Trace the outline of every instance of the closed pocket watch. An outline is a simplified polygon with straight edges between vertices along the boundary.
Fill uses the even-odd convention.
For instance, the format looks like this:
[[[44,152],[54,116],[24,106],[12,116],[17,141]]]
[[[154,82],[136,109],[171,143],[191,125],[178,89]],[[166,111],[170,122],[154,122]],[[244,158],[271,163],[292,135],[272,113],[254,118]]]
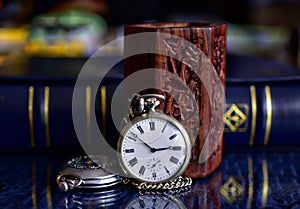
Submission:
[[[121,177],[115,174],[110,173],[103,168],[105,168],[104,164],[108,164],[105,162],[108,161],[105,156],[81,156],[72,159],[67,162],[62,170],[57,177],[56,181],[58,185],[59,190],[63,191],[67,191],[71,189],[77,188],[96,189],[106,189],[121,183],[122,181]]]
[[[188,133],[181,123],[175,119],[167,115],[162,112],[156,111],[156,107],[164,101],[164,96],[156,94],[137,95],[132,98],[129,109],[129,115],[130,121],[125,125],[120,134],[118,142],[119,161],[124,172],[130,182],[140,189],[169,189],[183,187],[191,184],[191,178],[182,178],[181,176],[187,167],[189,163],[191,152],[191,141]]]

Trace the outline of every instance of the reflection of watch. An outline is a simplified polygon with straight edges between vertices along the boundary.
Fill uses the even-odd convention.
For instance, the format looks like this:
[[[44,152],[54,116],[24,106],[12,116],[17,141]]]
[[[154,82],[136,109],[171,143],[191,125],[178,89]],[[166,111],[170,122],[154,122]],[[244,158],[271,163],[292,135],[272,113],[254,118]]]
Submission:
[[[128,208],[132,209],[133,208],[141,208],[164,209],[186,209],[185,205],[177,197],[170,195],[165,195],[151,194],[153,195],[146,194],[148,195],[144,195],[136,197],[136,198],[129,203],[127,204],[126,209]]]
[[[191,184],[191,179],[180,177],[188,165],[190,159],[191,149],[191,143],[189,135],[183,126],[175,119],[163,113],[155,111],[155,107],[159,105],[164,99],[163,95],[153,94],[147,94],[145,95],[135,95],[131,101],[130,112],[131,121],[125,125],[121,132],[118,143],[118,151],[120,154],[120,163],[126,175],[131,179],[135,179],[135,185],[143,189],[164,189],[177,188]],[[171,184],[174,186],[169,186]]]
[[[57,181],[59,189],[62,191],[66,191],[70,189],[77,188],[86,188],[90,189],[97,188],[106,188],[121,183],[122,179],[118,175],[112,174],[103,169],[107,163],[105,162],[109,161],[102,156],[81,156],[76,158],[69,160],[64,167],[57,177],[56,181]]]
[[[66,208],[93,208],[95,207],[100,208],[105,208],[114,206],[120,204],[120,200],[125,196],[126,196],[126,190],[124,190],[122,186],[118,187],[112,187],[100,190],[93,190],[75,191],[67,193],[65,193],[60,202],[60,205],[64,206]]]

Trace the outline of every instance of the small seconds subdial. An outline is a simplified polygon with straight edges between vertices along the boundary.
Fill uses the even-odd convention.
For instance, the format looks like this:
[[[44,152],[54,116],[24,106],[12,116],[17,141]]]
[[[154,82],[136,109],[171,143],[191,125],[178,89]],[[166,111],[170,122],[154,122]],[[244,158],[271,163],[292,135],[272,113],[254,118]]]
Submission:
[[[149,169],[152,173],[156,173],[161,171],[162,168],[163,170],[163,166],[161,162],[161,159],[159,159],[155,157],[151,158],[148,160],[146,165],[147,169]]]

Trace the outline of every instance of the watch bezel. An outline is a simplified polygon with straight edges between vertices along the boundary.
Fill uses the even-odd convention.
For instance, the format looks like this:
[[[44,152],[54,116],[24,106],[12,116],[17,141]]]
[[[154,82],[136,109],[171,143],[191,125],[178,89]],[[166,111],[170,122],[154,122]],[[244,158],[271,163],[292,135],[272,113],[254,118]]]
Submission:
[[[140,182],[153,183],[163,183],[169,181],[171,181],[177,178],[183,174],[187,167],[188,167],[191,156],[191,140],[189,135],[187,131],[179,121],[174,118],[163,113],[157,112],[150,112],[134,117],[131,121],[126,124],[121,131],[120,134],[118,141],[117,148],[118,156],[121,167],[127,178],[133,178]],[[174,125],[181,133],[185,141],[186,147],[186,155],[183,163],[180,169],[174,174],[168,178],[164,180],[160,181],[152,181],[144,179],[139,177],[129,170],[127,168],[122,157],[121,150],[122,145],[124,138],[125,135],[132,126],[140,121],[150,118],[156,118],[164,120]]]

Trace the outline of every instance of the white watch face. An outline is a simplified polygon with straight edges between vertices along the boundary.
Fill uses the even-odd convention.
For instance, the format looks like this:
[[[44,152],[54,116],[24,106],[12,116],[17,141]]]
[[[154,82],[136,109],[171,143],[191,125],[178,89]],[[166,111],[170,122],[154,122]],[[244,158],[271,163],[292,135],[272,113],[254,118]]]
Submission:
[[[181,175],[188,163],[190,155],[190,140],[186,132],[180,124],[168,119],[168,117],[148,117],[150,118],[145,118],[134,123],[123,133],[123,137],[119,146],[119,150],[121,154],[121,160],[125,169],[130,175],[130,177],[136,178],[143,181],[155,183],[165,181]]]

